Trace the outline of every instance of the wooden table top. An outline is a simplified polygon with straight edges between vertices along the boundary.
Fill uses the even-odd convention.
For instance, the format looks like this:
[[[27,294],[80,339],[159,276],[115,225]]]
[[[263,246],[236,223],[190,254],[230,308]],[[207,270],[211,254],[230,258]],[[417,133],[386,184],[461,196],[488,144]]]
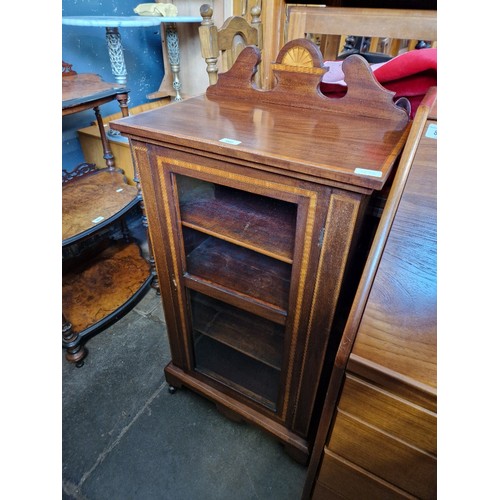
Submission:
[[[80,74],[72,75],[62,77],[62,107],[63,115],[75,113],[83,109],[93,107],[112,100],[119,94],[125,94],[130,91],[124,86],[117,83],[111,83],[103,81],[99,75],[90,73],[84,73]]]
[[[82,236],[116,219],[128,210],[133,204],[138,202],[138,194],[136,188],[127,184],[122,173],[118,171],[110,171],[103,169],[77,179],[77,182],[69,182],[62,187],[62,206],[64,207],[62,215],[62,244],[66,245]]]
[[[426,124],[407,182],[370,294],[352,351],[352,357],[376,364],[403,379],[412,381],[432,393],[436,387],[437,369],[437,236],[436,217],[437,195],[436,189],[437,167],[436,161],[437,141],[437,120],[429,119]]]

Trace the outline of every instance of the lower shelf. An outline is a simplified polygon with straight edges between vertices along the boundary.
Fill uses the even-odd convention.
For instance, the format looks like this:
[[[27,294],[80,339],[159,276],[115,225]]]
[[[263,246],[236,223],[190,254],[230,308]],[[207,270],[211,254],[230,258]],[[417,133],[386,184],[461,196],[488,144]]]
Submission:
[[[82,337],[95,333],[116,320],[133,306],[145,292],[151,280],[149,263],[142,257],[139,247],[134,243],[118,243],[107,248],[100,254],[64,275],[62,281],[62,308],[65,319],[72,324],[73,332]]]
[[[200,334],[195,341],[195,348],[196,370],[218,381],[270,409],[276,412],[276,404],[278,397],[280,378],[280,371],[252,359],[231,348],[209,337]]]
[[[277,324],[194,291],[190,291],[193,326],[194,330],[215,340],[227,346],[260,363],[267,365],[277,371],[281,371],[284,346],[284,327]]]

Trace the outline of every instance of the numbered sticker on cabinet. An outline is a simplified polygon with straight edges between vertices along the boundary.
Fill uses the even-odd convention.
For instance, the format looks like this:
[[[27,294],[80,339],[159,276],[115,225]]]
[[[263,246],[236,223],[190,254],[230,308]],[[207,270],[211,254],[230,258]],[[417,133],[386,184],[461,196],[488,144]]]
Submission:
[[[382,177],[382,172],[380,171],[368,169],[360,168],[356,168],[354,171],[355,174],[370,176],[375,177]]]
[[[437,124],[432,124],[434,123],[430,124],[429,125],[425,134],[425,137],[435,139],[437,139]]]
[[[223,138],[218,141],[224,143],[233,145],[237,145],[241,144],[241,141],[233,139],[227,138]]]

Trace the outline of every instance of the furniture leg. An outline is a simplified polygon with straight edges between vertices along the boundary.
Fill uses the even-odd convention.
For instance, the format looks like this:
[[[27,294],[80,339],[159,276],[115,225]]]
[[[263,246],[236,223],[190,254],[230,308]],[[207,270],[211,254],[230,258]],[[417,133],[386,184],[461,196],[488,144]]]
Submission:
[[[128,106],[129,98],[128,93],[125,93],[121,94],[117,94],[116,98],[119,104],[121,112],[123,117],[128,117],[129,115],[129,111]]]
[[[93,108],[95,113],[96,119],[100,134],[102,144],[103,148],[103,157],[105,160],[108,170],[112,171],[116,169],[114,158],[114,156],[111,151],[110,145],[104,127],[99,107],[98,106]]]
[[[128,106],[129,98],[128,93],[124,93],[116,96],[116,98],[120,107],[121,112],[123,117],[128,117],[129,115],[129,111]],[[111,129],[109,129],[107,133],[110,137],[114,137],[122,135],[119,133],[121,132]]]
[[[262,86],[263,90],[270,90],[274,85],[274,78],[271,66],[275,54],[277,54],[284,43],[285,37],[284,31],[286,14],[286,6],[285,1],[281,1],[263,2],[262,13],[262,21],[264,28],[264,34],[263,47],[261,64]],[[272,25],[273,29],[269,29]]]
[[[65,318],[63,313],[62,320],[62,335],[63,345],[66,349],[66,360],[75,364],[78,368],[84,365],[84,358],[87,356],[87,350],[81,345],[79,336],[73,330],[72,324]]]

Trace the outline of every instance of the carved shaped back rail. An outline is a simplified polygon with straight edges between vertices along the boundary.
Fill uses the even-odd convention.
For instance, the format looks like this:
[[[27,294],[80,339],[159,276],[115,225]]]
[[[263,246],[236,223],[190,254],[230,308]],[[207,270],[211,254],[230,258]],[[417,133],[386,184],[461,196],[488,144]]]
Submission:
[[[321,53],[316,45],[307,39],[297,39],[289,42],[281,49],[272,68],[276,80],[275,85],[271,90],[259,90],[252,79],[260,60],[260,50],[255,47],[248,47],[243,50],[230,70],[220,75],[216,84],[209,87],[206,94],[209,99],[214,100],[231,96],[232,99],[261,103],[275,104],[342,114],[355,115],[392,121],[396,128],[408,122],[408,112],[393,102],[394,93],[383,88],[375,79],[365,59],[357,55],[350,56],[344,62],[342,67],[348,88],[347,94],[339,99],[331,99],[322,94],[318,87],[325,70]]]

